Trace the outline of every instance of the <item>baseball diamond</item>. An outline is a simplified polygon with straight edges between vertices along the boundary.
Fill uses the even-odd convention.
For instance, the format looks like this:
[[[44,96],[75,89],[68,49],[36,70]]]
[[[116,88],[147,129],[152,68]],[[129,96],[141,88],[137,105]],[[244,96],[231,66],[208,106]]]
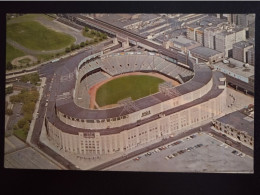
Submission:
[[[104,106],[117,103],[120,100],[130,97],[134,100],[147,96],[154,93],[158,92],[158,85],[163,82],[164,82],[162,79],[154,77],[143,75],[133,75],[131,76],[127,76],[118,78],[107,83],[103,85],[97,90],[96,99],[97,102],[99,106]]]

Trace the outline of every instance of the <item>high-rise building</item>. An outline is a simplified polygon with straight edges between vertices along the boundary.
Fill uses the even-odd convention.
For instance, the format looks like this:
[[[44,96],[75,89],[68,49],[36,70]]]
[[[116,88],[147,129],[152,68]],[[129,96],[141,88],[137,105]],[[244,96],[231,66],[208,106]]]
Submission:
[[[253,44],[250,43],[246,41],[240,41],[242,42],[238,42],[234,44],[233,45],[233,58],[242,62],[248,63],[248,56],[247,54],[249,49],[252,48],[253,48]]]
[[[214,16],[209,16],[204,18],[200,21],[198,21],[194,23],[187,25],[187,38],[194,40],[200,43],[204,46],[204,41],[205,41],[204,37],[204,33],[205,29],[212,27],[216,27],[219,25],[226,24],[227,22],[223,19],[218,18]]]
[[[248,51],[247,54],[248,63],[251,65],[255,66],[255,50],[252,46]]]
[[[221,32],[217,34],[216,34],[215,38],[216,48],[215,48],[217,51],[224,52],[226,58],[227,57],[232,57],[232,52],[233,44],[241,41],[245,41],[246,39],[246,32],[244,28],[240,28],[236,27],[237,28],[228,28]]]
[[[223,31],[223,29],[218,27],[208,27],[210,28],[206,28],[204,31],[204,46],[211,49],[216,49],[216,34],[217,34]]]

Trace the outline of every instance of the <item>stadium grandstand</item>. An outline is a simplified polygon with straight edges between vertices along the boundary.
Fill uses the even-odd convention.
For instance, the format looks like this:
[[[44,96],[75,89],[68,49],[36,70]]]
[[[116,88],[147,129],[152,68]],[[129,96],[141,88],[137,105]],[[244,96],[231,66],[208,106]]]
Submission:
[[[187,59],[189,66],[184,66],[180,64],[174,59],[170,60],[161,53],[145,52],[128,52],[114,53],[105,55],[101,52],[87,57],[78,61],[68,61],[63,68],[58,70],[56,74],[55,80],[61,82],[54,82],[56,86],[51,93],[51,97],[56,95],[61,98],[52,98],[48,105],[45,122],[48,137],[58,148],[70,153],[76,154],[87,155],[91,154],[104,155],[112,154],[118,152],[124,152],[143,144],[158,140],[159,141],[165,136],[176,135],[188,130],[191,126],[198,125],[202,122],[212,118],[221,114],[225,108],[226,102],[226,84],[224,75],[217,71],[213,71],[205,65],[196,63],[196,59],[189,57]],[[133,72],[150,73],[152,72],[160,74],[179,83],[177,87],[167,82],[160,84],[158,92],[146,96],[139,99],[134,100],[130,98],[123,99],[118,102],[118,106],[110,108],[94,109],[90,108],[90,98],[89,89],[111,78]]]

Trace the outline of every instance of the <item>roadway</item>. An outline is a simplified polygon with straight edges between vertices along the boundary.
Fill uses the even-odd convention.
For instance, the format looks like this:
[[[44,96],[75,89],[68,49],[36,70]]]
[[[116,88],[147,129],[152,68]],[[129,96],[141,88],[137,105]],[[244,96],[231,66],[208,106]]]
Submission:
[[[55,73],[59,68],[63,67],[67,60],[68,61],[77,61],[82,59],[90,55],[99,51],[102,47],[102,45],[98,45],[100,46],[79,52],[77,55],[69,57],[53,63],[49,63],[40,67],[38,71],[40,76],[42,77],[46,77],[46,85],[44,86],[42,99],[40,100],[38,113],[38,118],[36,119],[31,138],[30,142],[34,145],[35,145],[41,150],[48,155],[64,166],[69,169],[77,170],[78,168],[69,161],[67,160],[63,157],[55,152],[49,147],[44,144],[40,141],[40,136],[45,120],[45,116],[47,107],[45,106],[47,98],[49,101],[48,109],[52,109],[54,105],[56,92],[59,86],[59,83],[53,83],[53,79],[55,76],[54,72]]]
[[[177,52],[181,50],[171,51],[161,46],[144,39],[143,37],[132,32],[130,32],[126,30],[107,23],[97,19],[92,19],[88,17],[80,15],[81,14],[68,14],[71,16],[75,18],[79,18],[82,19],[78,21],[82,22],[83,21],[88,25],[91,25],[95,27],[99,27],[101,30],[104,29],[105,29],[114,33],[115,34],[122,34],[128,37],[130,41],[131,40],[146,45],[157,50],[158,52],[175,59],[177,59]]]

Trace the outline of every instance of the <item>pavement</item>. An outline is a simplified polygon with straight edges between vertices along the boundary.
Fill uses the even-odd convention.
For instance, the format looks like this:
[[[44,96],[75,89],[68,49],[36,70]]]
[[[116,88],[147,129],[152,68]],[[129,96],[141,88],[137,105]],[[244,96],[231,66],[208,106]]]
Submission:
[[[12,136],[5,137],[5,145],[4,150],[5,154],[7,154],[23,148],[28,147],[28,145],[23,142],[15,136],[11,135]]]
[[[121,152],[117,153],[117,154],[97,156],[89,155],[88,157],[87,155],[83,156],[65,153],[63,150],[60,150],[50,142],[46,136],[46,132],[45,127],[43,127],[40,140],[44,144],[51,148],[54,151],[61,156],[65,158],[77,167],[83,170],[102,170],[105,168],[114,164],[117,164],[135,156],[139,155],[140,153],[145,152],[153,148],[157,147],[170,141],[179,139],[184,136],[190,135],[192,133],[198,132],[200,128],[197,126],[190,127],[190,129],[186,129],[186,132],[182,133],[178,135],[173,138],[169,138],[166,140],[155,140],[154,143],[150,143],[146,145],[139,146],[133,150],[128,151],[127,153]],[[229,93],[235,94],[235,97],[238,97],[235,106],[231,107],[225,112],[228,113],[245,106],[252,102],[253,98],[249,96],[250,97],[244,97],[245,95],[234,90],[230,88],[231,89],[227,89]],[[226,138],[221,137],[221,135],[217,135],[217,133],[210,129],[211,125],[210,120],[204,122],[204,127],[202,127],[203,131],[207,131],[212,133],[216,135],[217,138],[225,142]],[[252,155],[253,151],[247,148],[242,146],[243,150],[247,151],[248,155]],[[241,145],[236,145],[237,149],[241,149]],[[229,97],[231,96],[226,96]]]
[[[4,167],[6,168],[10,168],[29,169],[60,169],[62,168],[58,166],[52,162],[47,158],[37,151],[30,147],[26,147],[26,148],[21,149],[5,155],[4,160]]]
[[[250,104],[254,104],[254,97],[250,95],[246,95],[242,92],[234,89],[228,86],[227,87],[227,106],[232,104],[232,106],[226,108],[224,115],[225,114],[230,114],[228,113],[234,112],[248,106]]]
[[[143,154],[139,155],[140,159],[136,160],[131,159],[129,160],[106,169],[104,170],[113,171],[137,171],[160,172],[191,172],[228,173],[253,173],[253,160],[250,156],[241,157],[231,152],[236,149],[226,145],[222,145],[223,143],[204,133],[196,134],[195,138],[188,140],[182,138],[183,142],[177,145],[171,145],[174,141],[166,145],[170,145],[170,146],[164,150],[157,152],[151,149],[152,154],[150,156]],[[178,152],[187,148],[196,146],[198,144],[203,144],[201,147],[195,148],[178,155],[170,159],[165,158],[170,155]]]

